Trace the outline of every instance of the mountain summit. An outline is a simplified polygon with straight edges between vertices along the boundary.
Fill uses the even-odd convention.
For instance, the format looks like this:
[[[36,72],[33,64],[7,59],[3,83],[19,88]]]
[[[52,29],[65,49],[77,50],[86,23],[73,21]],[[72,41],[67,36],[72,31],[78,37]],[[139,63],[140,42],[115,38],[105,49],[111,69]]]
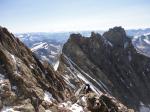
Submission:
[[[90,37],[85,37],[79,34],[74,34],[70,35],[70,39],[65,43],[63,49],[63,53],[91,77],[94,79],[90,82],[98,88],[105,93],[110,94],[114,96],[128,106],[128,107],[136,109],[136,110],[141,112],[150,111],[149,107],[150,101],[150,95],[149,97],[150,89],[149,75],[150,71],[149,69],[150,67],[150,58],[138,53],[132,44],[131,40],[126,34],[124,29],[120,27],[114,27],[102,35],[92,32]],[[85,77],[89,78],[84,73]]]

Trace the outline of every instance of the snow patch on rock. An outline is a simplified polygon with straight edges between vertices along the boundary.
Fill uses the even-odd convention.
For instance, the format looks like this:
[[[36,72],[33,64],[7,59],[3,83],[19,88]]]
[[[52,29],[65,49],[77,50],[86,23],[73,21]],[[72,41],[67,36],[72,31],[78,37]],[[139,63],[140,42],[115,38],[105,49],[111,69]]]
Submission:
[[[21,111],[16,111],[11,107],[3,107],[1,111],[2,112],[19,112]]]
[[[62,107],[66,109],[71,111],[72,112],[84,112],[84,111],[83,107],[79,105],[76,103],[72,104],[72,103],[68,101],[69,102],[62,103],[58,106],[61,107]]]
[[[50,102],[51,104],[54,99],[52,95],[52,94],[47,91],[45,91],[44,94],[44,100]]]
[[[16,65],[16,60],[14,55],[11,54],[11,56],[13,60],[13,61]]]
[[[3,82],[5,78],[4,75],[0,74],[0,83],[4,83]]]
[[[143,40],[148,44],[150,44],[150,41],[146,39]]]
[[[144,106],[140,106],[140,112],[150,112],[150,107],[148,106],[142,105]]]
[[[75,103],[76,104],[73,104],[70,108],[71,111],[74,112],[84,112],[83,107]]]
[[[33,51],[33,52],[41,48],[46,48],[46,50],[48,46],[46,42],[42,43],[40,43],[40,44],[32,48],[31,47],[31,51]]]
[[[59,66],[59,61],[57,61],[55,65],[53,67],[56,72]]]
[[[50,110],[45,110],[45,112],[53,112]]]
[[[139,111],[142,112],[150,112],[150,106],[147,106],[142,103],[144,102],[140,102],[140,104]]]

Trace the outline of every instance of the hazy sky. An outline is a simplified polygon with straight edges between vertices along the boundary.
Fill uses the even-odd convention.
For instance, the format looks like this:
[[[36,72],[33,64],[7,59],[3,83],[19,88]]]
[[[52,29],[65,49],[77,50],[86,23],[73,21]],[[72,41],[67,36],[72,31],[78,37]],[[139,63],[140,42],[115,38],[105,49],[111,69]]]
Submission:
[[[127,29],[134,28],[143,28],[150,27],[150,0],[0,0],[0,25],[3,26],[7,27],[10,31],[15,32],[42,32],[65,31],[88,30],[104,30],[114,26],[122,26]]]

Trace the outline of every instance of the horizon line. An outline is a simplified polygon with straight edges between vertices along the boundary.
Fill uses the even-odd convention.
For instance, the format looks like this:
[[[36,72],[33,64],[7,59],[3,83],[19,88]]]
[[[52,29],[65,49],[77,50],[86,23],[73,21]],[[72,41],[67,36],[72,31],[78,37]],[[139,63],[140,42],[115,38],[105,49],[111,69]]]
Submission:
[[[117,25],[112,27],[110,27],[103,29],[99,28],[98,30],[98,28],[94,29],[86,29],[72,30],[56,30],[42,31],[21,31],[23,32],[13,31],[12,29],[5,26],[1,26],[0,24],[0,27],[5,28],[12,33],[17,34],[32,33],[65,33],[80,32],[89,32],[90,30],[90,32],[94,31],[95,33],[95,31],[102,32],[107,31],[112,28],[116,27],[120,27],[124,28],[125,31],[130,30],[143,30],[150,29],[150,27],[143,27],[139,28],[141,27],[137,28],[126,28],[120,25],[121,26]]]

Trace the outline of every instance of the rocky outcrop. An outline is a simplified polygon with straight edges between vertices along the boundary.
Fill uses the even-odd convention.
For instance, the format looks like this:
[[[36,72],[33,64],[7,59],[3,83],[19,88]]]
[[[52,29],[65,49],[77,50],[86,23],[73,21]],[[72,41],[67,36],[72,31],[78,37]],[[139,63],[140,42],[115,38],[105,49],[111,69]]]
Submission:
[[[102,35],[92,32],[90,37],[83,37],[82,35],[78,34],[71,34],[69,39],[65,45],[64,43],[63,52],[63,53],[75,63],[81,69],[85,72],[83,75],[90,80],[92,84],[96,86],[100,90],[105,93],[110,94],[116,97],[117,99],[121,101],[129,107],[140,111],[141,103],[147,107],[150,103],[150,99],[149,95],[150,91],[149,73],[150,62],[150,58],[138,53],[132,44],[131,40],[128,37],[125,32],[123,28],[119,27],[114,27]],[[88,74],[89,76],[86,75]]]
[[[15,38],[13,34],[9,33],[7,29],[5,28],[0,28],[0,109],[10,109],[7,107],[11,107],[11,109],[30,112],[37,111],[41,108],[45,107],[45,103],[46,101],[46,105],[54,101],[57,105],[57,103],[65,100],[65,89],[69,89],[68,93],[72,91],[68,88],[68,86],[61,77],[58,72],[55,72],[51,66],[46,64],[46,62],[43,66],[41,63],[36,57],[19,39]],[[48,97],[51,93],[55,101]]]
[[[0,111],[5,112],[12,112],[16,111],[23,112],[45,112],[49,111],[56,112],[72,112],[76,111],[85,112],[89,111],[94,112],[100,112],[98,111],[105,112],[111,111],[122,112],[131,112],[127,108],[114,98],[108,95],[109,94],[104,94],[95,87],[97,86],[92,85],[91,81],[92,79],[88,80],[87,76],[84,76],[85,72],[82,70],[65,55],[63,54],[61,55],[58,70],[55,71],[47,61],[41,63],[34,53],[31,52],[19,39],[15,38],[13,34],[9,33],[7,29],[1,27],[0,30]],[[83,84],[88,83],[90,84],[89,89]],[[72,38],[76,41],[81,41],[74,38]],[[83,41],[84,43],[84,38]]]
[[[113,44],[113,47],[124,47],[124,43],[128,42],[128,38],[127,37],[124,29],[120,27],[115,27],[111,29],[108,29],[110,30],[106,32],[102,35],[112,44]]]

